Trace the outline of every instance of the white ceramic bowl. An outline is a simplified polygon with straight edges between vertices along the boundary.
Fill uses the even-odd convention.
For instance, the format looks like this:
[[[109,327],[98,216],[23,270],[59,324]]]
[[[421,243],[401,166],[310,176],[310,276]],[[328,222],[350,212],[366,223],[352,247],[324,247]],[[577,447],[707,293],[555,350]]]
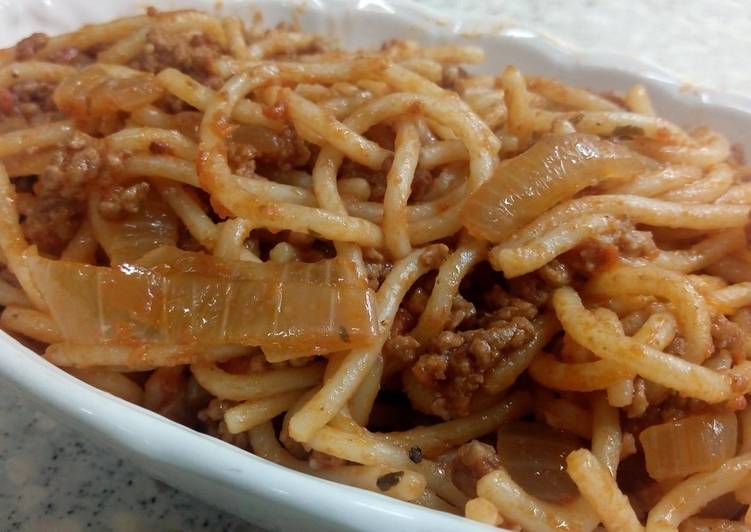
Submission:
[[[277,466],[213,438],[191,430],[86,385],[53,366],[0,331],[0,376],[44,407],[78,427],[84,434],[110,446],[160,479],[263,527],[288,530],[327,530],[354,529],[367,531],[402,530],[441,532],[487,529],[467,520],[414,506],[383,496],[321,480]],[[662,72],[625,57],[570,50],[525,30],[494,28],[491,20],[449,20],[405,0],[302,0],[289,2],[225,0],[221,12],[250,16],[256,8],[262,10],[266,24],[289,19],[296,5],[304,5],[295,13],[305,29],[339,37],[345,47],[373,47],[390,38],[408,38],[426,42],[453,41],[482,45],[489,60],[477,71],[498,72],[509,62],[517,65],[525,72],[543,74],[597,90],[624,90],[637,81],[648,87],[659,113],[683,125],[708,125],[721,131],[748,150],[751,146],[751,100],[683,87]],[[74,29],[85,23],[101,21],[134,13],[138,5],[129,0],[107,0],[94,3],[87,0],[0,0],[0,45],[9,45],[35,31],[54,33]],[[159,8],[196,7],[210,11],[219,8],[214,1],[148,1]]]

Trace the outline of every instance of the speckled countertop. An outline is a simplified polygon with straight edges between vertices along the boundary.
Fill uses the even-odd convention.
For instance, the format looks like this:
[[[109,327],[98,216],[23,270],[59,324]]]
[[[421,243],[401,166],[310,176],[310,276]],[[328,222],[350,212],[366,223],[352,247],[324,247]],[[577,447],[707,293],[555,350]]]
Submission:
[[[148,530],[181,531],[254,531],[258,529],[163,484],[107,450],[79,437],[76,432],[37,410],[33,403],[17,396],[12,389],[0,389],[0,525],[0,530],[75,532],[88,530],[124,532]],[[525,0],[511,1],[430,0],[423,2],[457,13],[486,14],[543,32],[564,42],[583,47],[593,47],[633,55],[674,72],[681,78],[699,85],[751,95],[751,69],[747,66],[751,51],[751,8],[746,0],[731,0],[708,2],[701,0],[650,1],[590,0]]]

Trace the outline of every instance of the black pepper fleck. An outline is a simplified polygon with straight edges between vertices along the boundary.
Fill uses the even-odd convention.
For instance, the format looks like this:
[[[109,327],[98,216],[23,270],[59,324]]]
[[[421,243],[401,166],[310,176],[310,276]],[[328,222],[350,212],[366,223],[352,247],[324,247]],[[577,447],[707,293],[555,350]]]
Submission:
[[[412,462],[416,464],[421,462],[423,458],[421,448],[416,446],[412,446],[408,452],[409,458]]]
[[[376,480],[376,484],[379,489],[384,492],[388,491],[399,483],[401,478],[404,474],[404,471],[395,471],[397,472],[388,473],[380,477]]]

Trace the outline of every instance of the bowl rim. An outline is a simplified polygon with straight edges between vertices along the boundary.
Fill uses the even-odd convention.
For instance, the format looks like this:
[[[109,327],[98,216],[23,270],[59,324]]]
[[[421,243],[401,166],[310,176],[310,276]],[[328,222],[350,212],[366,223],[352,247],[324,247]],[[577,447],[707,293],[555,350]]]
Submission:
[[[343,500],[365,512],[360,519],[377,520],[380,529],[387,523],[422,529],[427,522],[429,530],[481,530],[485,527],[460,517],[404,503],[388,497],[321,479],[280,466],[212,437],[193,430],[88,385],[48,362],[3,331],[0,331],[0,377],[44,408],[61,414],[72,423],[104,437],[110,444],[153,461],[167,463],[177,468],[185,468],[216,483],[227,483],[251,496],[286,506],[293,506],[304,513],[327,521],[333,517],[324,513],[331,508],[332,501]],[[617,54],[580,50],[540,33],[509,24],[469,16],[454,20],[437,10],[409,0],[259,0],[253,4],[262,10],[272,4],[324,11],[342,9],[350,11],[384,13],[431,33],[449,37],[486,36],[512,39],[553,59],[568,68],[590,67],[613,73],[626,73],[664,88],[670,96],[677,99],[688,97],[702,108],[722,108],[742,115],[751,123],[751,98],[710,89],[692,88],[687,92],[683,83],[664,70],[634,58]],[[253,476],[273,479],[273,487],[254,481]],[[248,4],[248,0],[225,0],[224,6]],[[191,4],[203,4],[207,11],[213,0],[193,0]],[[195,461],[195,455],[212,457],[208,462]],[[57,0],[57,4],[68,4],[76,0]],[[9,8],[9,3],[0,6],[0,13]],[[346,524],[347,520],[338,520],[338,527]],[[36,3],[55,3],[47,0]]]

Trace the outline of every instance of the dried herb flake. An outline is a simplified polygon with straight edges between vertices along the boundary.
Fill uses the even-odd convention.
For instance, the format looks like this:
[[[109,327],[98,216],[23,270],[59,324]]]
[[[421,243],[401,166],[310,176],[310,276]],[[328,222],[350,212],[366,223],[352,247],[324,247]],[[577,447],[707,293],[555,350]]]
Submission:
[[[404,471],[395,471],[397,472],[388,473],[380,477],[376,480],[376,484],[379,489],[384,492],[388,491],[399,483],[401,479],[404,474]]]
[[[409,458],[413,463],[419,463],[422,461],[423,457],[420,447],[415,446],[410,448],[408,452]]]

